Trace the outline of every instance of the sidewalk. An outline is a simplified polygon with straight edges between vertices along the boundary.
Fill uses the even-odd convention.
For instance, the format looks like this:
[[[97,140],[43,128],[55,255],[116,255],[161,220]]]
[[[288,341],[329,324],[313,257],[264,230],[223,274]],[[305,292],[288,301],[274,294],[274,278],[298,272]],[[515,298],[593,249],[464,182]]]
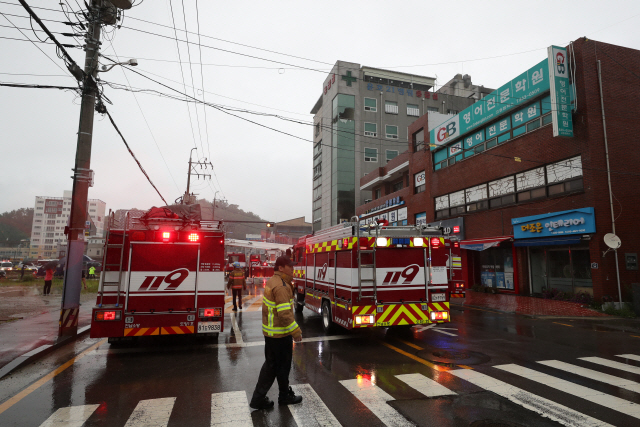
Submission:
[[[579,303],[561,301],[509,294],[495,294],[481,293],[467,290],[465,299],[452,299],[450,303],[454,304],[472,307],[491,309],[504,312],[520,314],[532,316],[554,316],[577,317],[612,317],[606,314],[584,307]]]
[[[48,296],[41,295],[39,286],[2,286],[0,290],[0,368],[11,362],[16,358],[41,346],[54,344],[57,340],[61,295],[55,293]],[[79,327],[90,325],[91,311],[95,301],[95,294],[82,294],[81,301]]]

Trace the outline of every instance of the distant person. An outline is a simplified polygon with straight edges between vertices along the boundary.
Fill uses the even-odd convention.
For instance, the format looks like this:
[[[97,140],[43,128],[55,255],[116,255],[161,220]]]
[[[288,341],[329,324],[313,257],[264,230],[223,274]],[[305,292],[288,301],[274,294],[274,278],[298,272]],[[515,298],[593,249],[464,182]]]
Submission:
[[[26,268],[26,264],[23,261],[21,268],[21,270],[20,281],[24,280],[23,279],[24,273]]]
[[[45,272],[44,284],[43,295],[49,295],[51,290],[52,281],[54,272],[53,268],[51,266],[47,266]]]
[[[86,271],[84,268],[82,271],[82,283],[85,290],[87,290],[88,289],[86,283]]]
[[[91,266],[89,269],[89,277],[90,279],[94,279],[95,277],[96,270],[95,266]]]
[[[294,262],[285,256],[280,256],[275,263],[275,273],[266,284],[264,291],[262,310],[262,328],[265,341],[265,361],[261,369],[257,383],[250,404],[253,409],[267,409],[274,406],[274,402],[268,398],[267,393],[277,378],[279,392],[278,404],[283,405],[297,404],[302,402],[302,397],[295,394],[289,384],[289,375],[292,363],[293,341],[300,342],[302,338],[301,330],[294,318],[292,303],[294,296],[292,283]]]
[[[232,290],[233,311],[238,311],[238,309],[242,309],[242,293],[243,289],[246,289],[246,285],[245,274],[239,262],[234,262],[233,264],[234,270],[230,272],[227,287]],[[236,296],[238,300],[236,305]]]

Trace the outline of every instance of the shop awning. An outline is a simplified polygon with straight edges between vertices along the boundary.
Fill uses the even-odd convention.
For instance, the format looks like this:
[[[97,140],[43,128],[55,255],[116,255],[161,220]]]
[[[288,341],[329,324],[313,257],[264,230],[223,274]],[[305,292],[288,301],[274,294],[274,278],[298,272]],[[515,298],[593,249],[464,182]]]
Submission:
[[[478,251],[482,251],[492,247],[498,246],[501,242],[505,241],[509,241],[513,240],[513,236],[496,236],[498,237],[484,238],[464,240],[460,242],[460,248],[465,249]]]
[[[562,245],[567,245],[576,244],[581,241],[581,235],[568,235],[570,236],[565,236],[531,239],[521,239],[515,240],[514,244],[519,247],[534,246]]]

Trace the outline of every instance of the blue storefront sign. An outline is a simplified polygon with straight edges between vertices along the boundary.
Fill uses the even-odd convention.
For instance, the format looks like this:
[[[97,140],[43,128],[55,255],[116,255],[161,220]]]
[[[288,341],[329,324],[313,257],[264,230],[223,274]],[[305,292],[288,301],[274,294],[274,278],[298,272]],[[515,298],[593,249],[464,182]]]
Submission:
[[[515,239],[523,239],[566,236],[571,235],[590,234],[596,232],[594,208],[591,207],[544,214],[511,219]]]

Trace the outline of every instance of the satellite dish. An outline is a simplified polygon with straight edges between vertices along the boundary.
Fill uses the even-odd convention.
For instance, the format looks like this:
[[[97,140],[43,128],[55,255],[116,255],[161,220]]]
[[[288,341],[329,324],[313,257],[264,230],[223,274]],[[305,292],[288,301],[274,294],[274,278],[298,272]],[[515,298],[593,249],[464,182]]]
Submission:
[[[604,242],[609,248],[616,249],[620,247],[621,246],[621,242],[620,238],[616,235],[612,233],[607,233],[604,237]]]

